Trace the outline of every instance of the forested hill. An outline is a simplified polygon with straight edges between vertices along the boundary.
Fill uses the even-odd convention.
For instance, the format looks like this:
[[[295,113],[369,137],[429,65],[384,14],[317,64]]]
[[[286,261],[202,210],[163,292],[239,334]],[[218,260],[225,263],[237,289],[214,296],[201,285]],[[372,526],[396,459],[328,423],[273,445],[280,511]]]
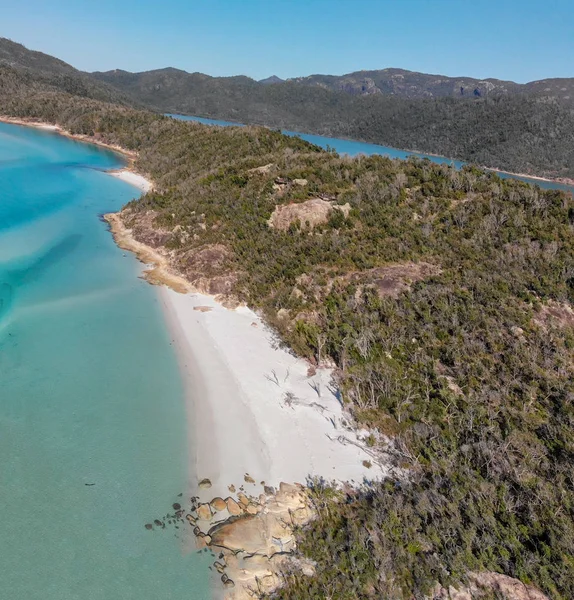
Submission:
[[[574,78],[548,79],[521,84],[491,78],[479,79],[465,76],[459,77],[449,77],[442,75],[423,73],[394,68],[379,70],[364,70],[339,76],[327,75],[312,75],[305,77],[295,78],[294,81],[310,85],[325,87],[334,91],[342,91],[355,95],[387,94],[410,98],[432,97],[436,98],[445,97],[461,98],[524,94],[544,95],[567,101],[574,101]]]
[[[138,238],[170,256],[174,267],[191,281],[209,282],[261,311],[291,349],[315,363],[335,363],[337,383],[350,414],[372,433],[367,440],[376,458],[391,461],[397,467],[393,478],[362,489],[338,491],[319,481],[311,488],[320,517],[308,528],[297,532],[299,551],[315,562],[313,577],[288,572],[280,599],[335,598],[339,600],[414,599],[430,598],[436,583],[458,585],[469,573],[500,572],[544,590],[554,600],[574,599],[574,363],[572,359],[574,344],[574,203],[570,194],[538,188],[468,166],[460,170],[423,160],[394,161],[381,156],[346,158],[266,128],[208,127],[63,92],[35,80],[24,70],[0,65],[0,114],[56,122],[69,130],[138,151],[136,168],[152,177],[157,188],[126,208],[122,217]],[[502,597],[492,589],[481,599]]]
[[[158,78],[168,75],[181,78],[181,83],[187,79],[190,83],[214,79],[223,84],[241,81],[254,87],[258,85],[274,85],[289,82],[341,92],[356,96],[371,95],[390,95],[406,98],[440,98],[449,97],[458,99],[530,94],[551,97],[570,103],[574,102],[574,78],[557,78],[540,80],[522,84],[490,78],[480,79],[469,77],[450,77],[423,73],[394,68],[359,71],[343,75],[323,75],[319,74],[285,80],[274,75],[258,81],[245,77],[212,77],[199,73],[188,73],[181,70],[169,68],[139,73],[131,73],[120,70],[91,73],[95,78],[109,82],[120,87],[127,84],[134,90]]]
[[[74,95],[106,101],[131,105],[138,104],[137,100],[130,98],[120,90],[103,82],[98,81],[89,75],[78,70],[63,61],[43,53],[29,50],[22,45],[5,38],[0,38],[0,62],[1,76],[5,79],[17,77],[21,80],[26,80],[29,85],[37,89],[42,88],[66,92]]]
[[[544,84],[536,86],[540,93],[516,94],[516,90],[528,89],[514,84],[505,84],[506,92],[480,95],[443,97],[406,97],[398,93],[349,94],[344,91],[333,91],[338,85],[311,83],[306,80],[269,83],[259,83],[246,77],[214,78],[198,73],[190,74],[176,69],[164,69],[136,74],[119,71],[93,74],[96,78],[116,87],[137,101],[165,112],[197,115],[367,141],[399,148],[437,154],[503,170],[555,177],[574,178],[574,107],[559,98]],[[437,91],[450,90],[454,84],[450,83]],[[542,93],[548,88],[549,96]]]
[[[437,154],[503,170],[560,178],[574,178],[574,108],[567,99],[574,80],[547,80],[522,86],[509,82],[463,78],[448,78],[393,69],[356,73],[340,77],[316,76],[283,82],[274,78],[260,83],[243,76],[220,78],[173,69],[134,73],[122,71],[88,74],[48,55],[31,51],[16,43],[0,38],[0,66],[6,79],[17,76],[25,79],[28,85],[126,105],[147,106],[157,111],[189,114],[367,141],[404,149]],[[357,92],[356,85],[363,86],[365,78],[375,82],[366,84],[365,91]]]

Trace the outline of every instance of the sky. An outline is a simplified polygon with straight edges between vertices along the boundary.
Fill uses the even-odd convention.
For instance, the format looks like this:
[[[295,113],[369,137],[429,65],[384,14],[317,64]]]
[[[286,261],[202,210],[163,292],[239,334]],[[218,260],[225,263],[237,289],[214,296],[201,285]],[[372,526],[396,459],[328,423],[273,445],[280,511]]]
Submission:
[[[259,79],[275,74],[283,78],[319,73],[342,74],[354,71],[392,67],[453,76],[491,77],[522,82],[545,78],[574,76],[574,0],[160,0],[0,0],[0,35],[62,59],[80,69],[89,71],[119,69],[141,71],[171,66],[191,72],[198,71],[215,76],[246,75]]]

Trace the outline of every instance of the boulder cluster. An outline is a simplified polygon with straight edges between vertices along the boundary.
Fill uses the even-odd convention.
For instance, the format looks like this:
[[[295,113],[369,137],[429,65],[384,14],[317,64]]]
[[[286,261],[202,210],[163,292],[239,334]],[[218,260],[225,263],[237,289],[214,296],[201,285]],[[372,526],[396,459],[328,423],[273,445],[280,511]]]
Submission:
[[[307,524],[315,515],[305,488],[298,484],[281,483],[278,490],[261,482],[262,492],[257,496],[245,494],[242,485],[237,493],[234,485],[229,486],[230,494],[227,498],[216,497],[208,502],[200,502],[198,497],[192,498],[192,506],[185,518],[193,528],[199,549],[208,548],[218,557],[213,566],[220,576],[222,584],[228,591],[227,596],[228,600],[242,600],[258,597],[263,593],[269,593],[282,584],[281,573],[290,568],[296,568],[307,574],[313,574],[313,564],[305,564],[300,560],[295,561],[291,555],[295,548],[294,527]],[[203,490],[210,488],[210,480],[201,480],[199,487]],[[247,473],[244,480],[248,483],[253,483],[253,479]]]

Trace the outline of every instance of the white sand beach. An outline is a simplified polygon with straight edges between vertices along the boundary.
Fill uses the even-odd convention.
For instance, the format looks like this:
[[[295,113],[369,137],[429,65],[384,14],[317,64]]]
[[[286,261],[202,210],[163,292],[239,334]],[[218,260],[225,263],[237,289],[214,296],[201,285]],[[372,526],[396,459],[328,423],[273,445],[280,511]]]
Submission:
[[[331,369],[320,369],[312,376],[308,375],[309,363],[276,346],[277,342],[260,317],[248,308],[226,309],[209,296],[191,293],[183,295],[163,286],[160,290],[161,301],[186,383],[192,448],[192,471],[198,479],[209,478],[213,486],[202,494],[206,499],[229,494],[228,485],[244,485],[247,493],[256,485],[244,482],[246,473],[256,481],[258,490],[261,482],[276,487],[282,481],[304,484],[309,476],[356,483],[383,477],[383,468],[375,463],[366,446],[346,424],[345,415],[331,382]],[[371,462],[370,469],[363,461]]]
[[[216,496],[228,497],[230,485],[258,494],[261,490],[261,482],[277,488],[280,482],[305,484],[309,477],[321,477],[328,481],[359,483],[384,477],[388,467],[377,462],[364,440],[369,432],[356,432],[349,426],[337,390],[332,381],[332,369],[324,368],[309,371],[310,364],[282,347],[261,318],[247,307],[227,309],[210,296],[194,292],[181,293],[163,285],[157,289],[184,380],[190,444],[190,492],[207,501]],[[137,253],[141,260],[152,263],[159,275],[151,280],[167,283],[182,291],[190,287],[180,278],[170,274],[168,262],[159,253],[134,240],[116,215],[108,215],[116,241],[120,246]],[[145,191],[151,189],[151,183],[142,176],[126,169],[109,173]],[[197,482],[208,478],[212,484],[210,489],[198,490]],[[247,483],[246,475],[256,483]]]
[[[128,183],[142,191],[144,193],[146,193],[152,189],[153,187],[152,183],[141,175],[132,171],[128,169],[122,169],[115,171],[110,171],[109,174]]]

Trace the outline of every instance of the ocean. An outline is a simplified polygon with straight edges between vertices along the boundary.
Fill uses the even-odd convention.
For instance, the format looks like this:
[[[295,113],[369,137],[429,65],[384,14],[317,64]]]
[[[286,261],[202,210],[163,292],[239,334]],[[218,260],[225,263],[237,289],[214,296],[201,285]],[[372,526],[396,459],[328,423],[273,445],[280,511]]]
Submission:
[[[133,256],[116,247],[101,214],[118,210],[141,192],[104,171],[123,167],[120,155],[46,131],[0,123],[0,598],[8,600],[203,600],[209,598],[209,555],[194,551],[188,526],[146,529],[145,525],[169,512],[174,502],[186,503],[178,494],[188,490],[188,446],[182,382],[155,288],[139,278],[141,266]]]

